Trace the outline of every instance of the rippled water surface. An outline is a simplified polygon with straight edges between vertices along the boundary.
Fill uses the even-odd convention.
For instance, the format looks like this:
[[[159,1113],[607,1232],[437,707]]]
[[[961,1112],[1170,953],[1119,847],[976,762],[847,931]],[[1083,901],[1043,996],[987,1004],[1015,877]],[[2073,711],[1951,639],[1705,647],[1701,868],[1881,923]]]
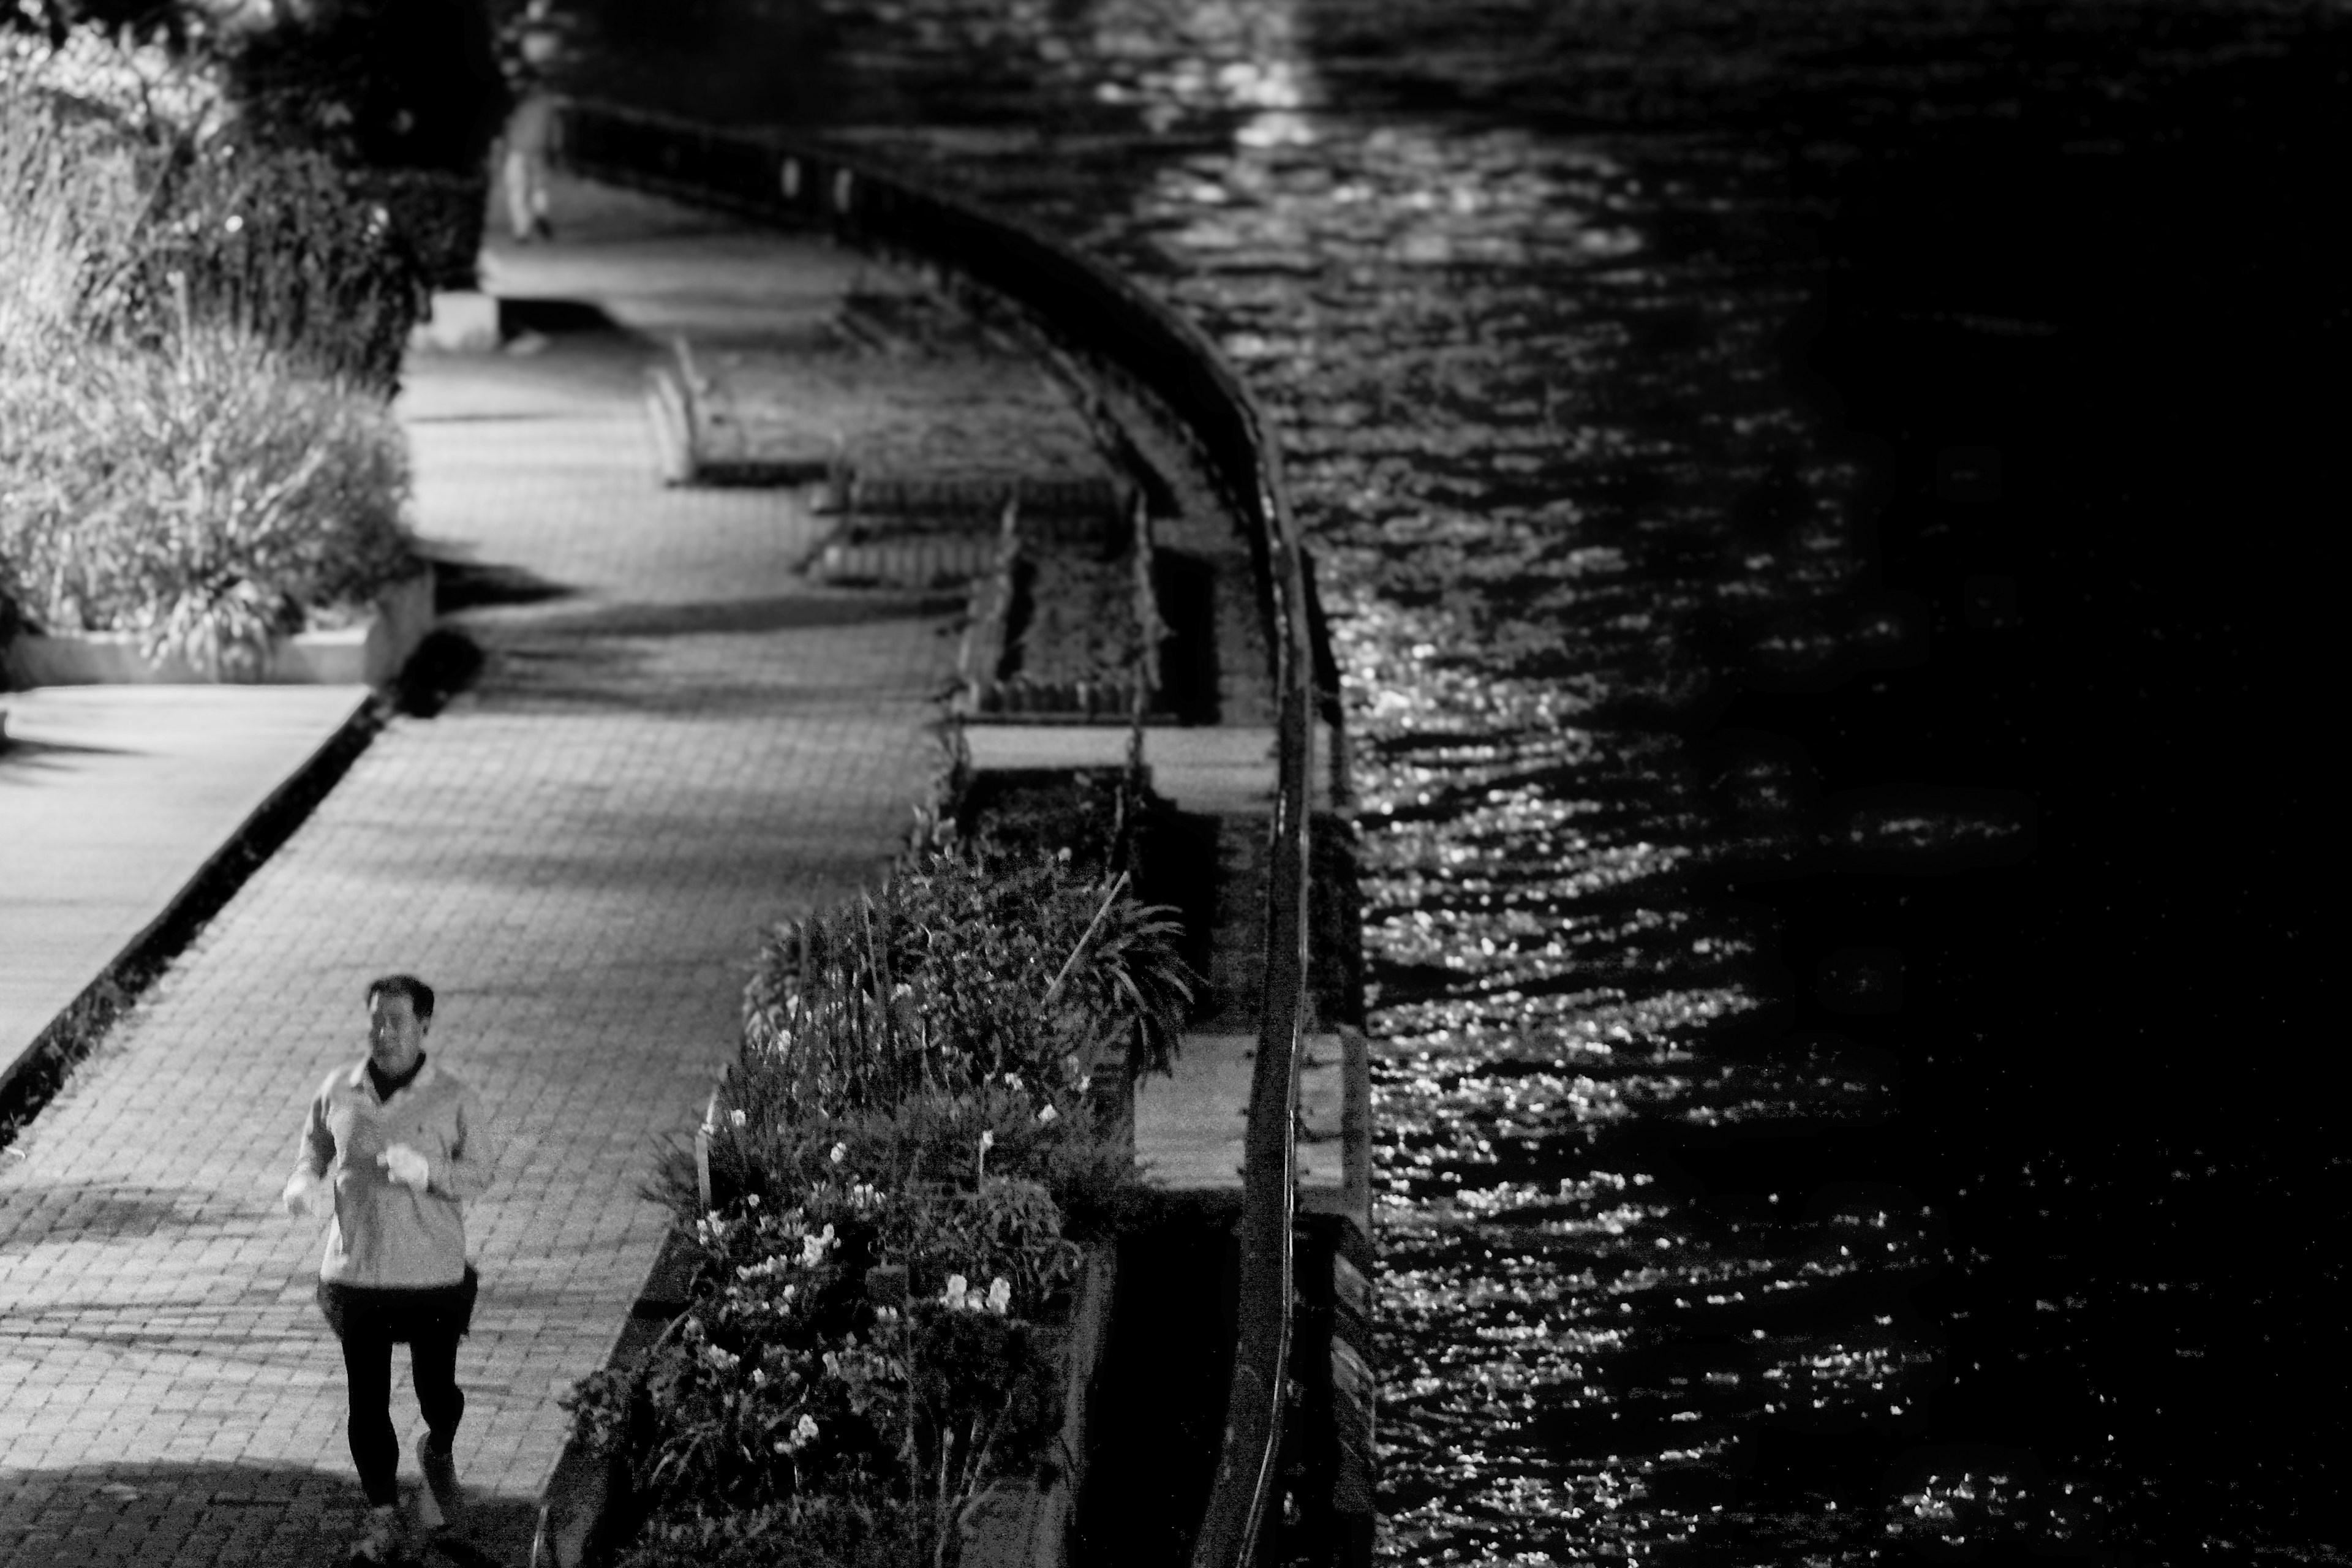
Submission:
[[[1274,416],[1318,563],[1355,737],[1379,1114],[1383,1552],[1391,1561],[1811,1563],[1997,1551],[2139,1553],[2138,1561],[2347,1561],[2334,1467],[2346,1371],[2324,1323],[2340,1295],[2345,1162],[2309,1119],[2281,1112],[2315,1022],[2293,978],[2318,926],[2304,902],[2259,890],[2307,851],[2297,730],[2253,717],[2314,652],[2294,601],[2184,497],[2264,507],[2272,552],[2294,550],[2294,453],[2235,431],[2200,377],[2216,353],[2242,399],[2288,374],[2245,345],[2272,343],[2304,289],[2315,332],[2328,264],[2289,216],[2344,56],[2328,14],[2257,7],[1313,4],[1307,0],[908,0],[797,13],[791,107],[1087,241],[1207,324]]]

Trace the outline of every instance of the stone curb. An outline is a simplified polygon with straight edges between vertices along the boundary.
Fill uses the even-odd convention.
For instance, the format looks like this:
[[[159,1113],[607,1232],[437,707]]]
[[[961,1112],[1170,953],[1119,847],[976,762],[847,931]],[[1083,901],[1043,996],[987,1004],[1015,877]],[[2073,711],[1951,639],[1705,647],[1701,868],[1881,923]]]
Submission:
[[[613,1501],[626,1484],[614,1458],[598,1458],[576,1431],[568,1436],[543,1490],[529,1561],[531,1568],[575,1568],[602,1560],[610,1549],[618,1524]],[[666,1238],[604,1364],[608,1371],[639,1358],[659,1340],[670,1322],[688,1307],[692,1265],[686,1234],[673,1227]]]

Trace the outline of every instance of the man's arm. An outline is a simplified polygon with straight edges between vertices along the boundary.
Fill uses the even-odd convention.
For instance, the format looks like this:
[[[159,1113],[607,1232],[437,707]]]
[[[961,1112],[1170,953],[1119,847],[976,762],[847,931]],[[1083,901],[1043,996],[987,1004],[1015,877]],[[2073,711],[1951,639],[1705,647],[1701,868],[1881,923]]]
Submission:
[[[310,1211],[321,1188],[322,1180],[336,1154],[335,1140],[326,1116],[327,1098],[323,1091],[314,1098],[309,1108],[294,1168],[280,1196],[284,1206],[290,1213],[300,1215]]]
[[[446,1157],[433,1161],[428,1190],[461,1202],[471,1201],[488,1186],[499,1152],[494,1134],[471,1091],[459,1095],[457,1112],[457,1134]]]

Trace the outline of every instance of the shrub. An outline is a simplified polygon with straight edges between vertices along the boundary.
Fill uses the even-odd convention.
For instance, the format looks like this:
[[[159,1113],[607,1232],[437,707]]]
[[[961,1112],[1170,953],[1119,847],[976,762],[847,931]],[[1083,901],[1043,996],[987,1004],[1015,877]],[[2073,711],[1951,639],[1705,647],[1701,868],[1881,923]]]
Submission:
[[[391,386],[415,306],[415,285],[382,215],[357,203],[333,168],[313,154],[243,153],[207,129],[205,94],[144,53],[111,52],[80,37],[65,51],[0,50],[0,630],[130,631],[151,655],[177,652],[215,676],[254,677],[271,638],[340,604],[362,604],[413,564],[400,514],[407,492],[404,447],[379,395]]]
[[[478,286],[478,265],[488,199],[488,180],[482,170],[461,173],[415,169],[365,170],[355,175],[356,188],[387,215],[391,231],[404,250],[407,261],[424,285],[430,289],[469,289]]]
[[[0,453],[0,560],[8,563],[9,590],[33,622],[50,631],[119,630],[137,633],[150,655],[178,652],[215,675],[254,677],[271,637],[299,628],[314,608],[362,602],[413,566],[409,542],[399,518],[406,487],[404,449],[388,411],[377,401],[289,370],[281,356],[244,334],[201,327],[186,333],[172,358],[116,344],[0,343],[0,424],[11,436]]]
[[[152,49],[119,49],[79,33],[60,50],[0,49],[0,183],[12,197],[0,225],[10,255],[38,258],[33,283],[10,289],[21,313],[37,302],[42,321],[88,336],[131,339],[163,350],[189,324],[227,325],[257,335],[306,368],[390,394],[431,267],[450,269],[449,247],[462,242],[447,175],[382,174],[362,181],[314,149],[260,146],[231,124],[205,73]],[[23,324],[0,312],[0,340],[22,340]]]
[[[193,327],[226,327],[278,349],[294,367],[389,396],[394,389],[407,338],[420,313],[423,265],[385,205],[364,199],[365,187],[320,153],[224,145],[176,164],[162,191],[155,217],[142,235],[130,296],[110,327],[168,352],[174,337]]]
[[[250,135],[264,144],[319,151],[348,167],[426,169],[467,174],[481,169],[510,100],[496,58],[493,24],[482,0],[307,0],[306,4],[271,8],[267,23],[232,32],[224,54],[227,91]]]
[[[53,333],[79,331],[114,292],[136,253],[138,235],[152,203],[154,157],[140,140],[109,112],[56,91],[19,50],[0,49],[0,344],[26,344]]]

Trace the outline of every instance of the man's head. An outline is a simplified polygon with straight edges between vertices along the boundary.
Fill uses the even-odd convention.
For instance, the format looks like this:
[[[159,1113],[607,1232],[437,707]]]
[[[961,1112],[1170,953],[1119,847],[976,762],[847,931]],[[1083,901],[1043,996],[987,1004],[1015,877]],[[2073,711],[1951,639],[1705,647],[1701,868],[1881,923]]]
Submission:
[[[434,1013],[434,993],[429,985],[411,974],[394,974],[372,981],[367,990],[366,1004],[370,1017],[371,1057],[376,1067],[387,1074],[396,1076],[411,1071],[422,1053],[424,1038],[429,1028]]]

